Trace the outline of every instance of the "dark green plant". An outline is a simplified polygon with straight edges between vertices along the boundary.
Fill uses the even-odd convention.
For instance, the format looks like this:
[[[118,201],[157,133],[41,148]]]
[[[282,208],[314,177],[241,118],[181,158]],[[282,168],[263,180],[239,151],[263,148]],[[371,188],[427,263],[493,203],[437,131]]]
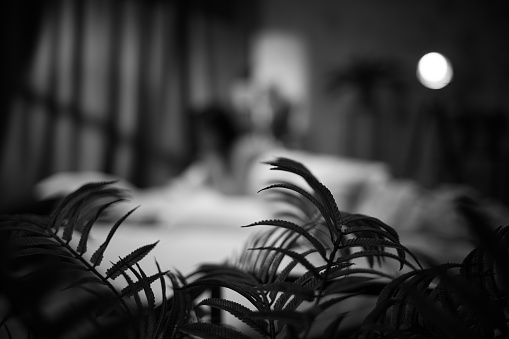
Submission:
[[[445,264],[423,268],[411,251],[401,244],[396,231],[378,219],[340,211],[330,191],[301,164],[288,159],[281,158],[269,163],[273,170],[289,172],[304,178],[311,190],[286,182],[273,184],[263,190],[275,192],[292,206],[277,219],[260,221],[244,227],[268,227],[251,239],[239,257],[225,264],[204,264],[195,272],[186,277],[178,272],[165,272],[158,267],[158,273],[148,277],[138,264],[157,244],[150,244],[137,249],[105,270],[99,270],[104,252],[115,232],[132,211],[116,222],[104,242],[90,257],[85,256],[89,233],[94,224],[109,207],[125,199],[125,193],[108,183],[87,184],[64,199],[51,216],[7,215],[0,218],[1,247],[0,260],[0,299],[6,306],[0,309],[0,332],[7,337],[54,338],[184,338],[189,337],[212,338],[298,338],[346,336],[372,338],[389,338],[408,337],[423,338],[508,337],[506,295],[509,278],[507,254],[509,228],[500,228],[495,235],[484,228],[482,215],[470,201],[461,204],[480,240],[480,245],[459,264]],[[366,294],[378,299],[363,323],[352,330],[343,324],[349,313],[348,302]],[[244,323],[245,327],[233,328],[219,322],[221,313],[229,313]],[[227,289],[245,300],[241,303],[221,296]],[[115,288],[111,281],[122,275],[127,285],[122,289]],[[152,285],[157,282],[163,299],[156,302]]]
[[[418,338],[509,338],[507,293],[509,286],[509,227],[500,228],[493,232],[488,227],[485,216],[473,200],[464,200],[459,203],[459,207],[468,219],[472,230],[479,240],[479,245],[468,254],[461,264],[450,263],[435,265],[429,268],[409,272],[395,279],[386,286],[379,296],[376,306],[365,320],[364,338],[397,338],[401,337]]]
[[[2,329],[9,337],[15,332],[38,338],[126,337],[130,334],[146,338],[156,337],[167,323],[165,318],[155,315],[155,299],[150,284],[159,279],[164,286],[163,276],[168,272],[160,272],[148,278],[137,263],[153,249],[155,244],[144,246],[121,258],[104,272],[99,269],[106,250],[113,236],[122,223],[134,210],[131,211],[114,223],[106,239],[91,256],[87,256],[87,246],[90,232],[95,223],[107,210],[110,206],[126,199],[125,192],[112,186],[110,181],[85,185],[65,198],[50,216],[28,215],[4,215],[0,220],[0,228],[2,240],[2,252],[0,257],[1,293],[4,303],[1,321]],[[111,282],[122,275],[127,281],[127,286],[120,291]],[[143,303],[139,292],[144,292]],[[8,328],[14,323],[13,332]],[[62,299],[67,302],[62,305]]]

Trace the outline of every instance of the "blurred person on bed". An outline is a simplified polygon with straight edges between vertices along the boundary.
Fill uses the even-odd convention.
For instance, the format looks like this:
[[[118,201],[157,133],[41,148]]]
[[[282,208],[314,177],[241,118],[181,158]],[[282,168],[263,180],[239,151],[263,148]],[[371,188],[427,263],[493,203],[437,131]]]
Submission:
[[[111,217],[118,218],[137,205],[143,206],[128,218],[132,221],[156,221],[167,220],[174,221],[193,206],[198,211],[197,205],[211,209],[214,204],[226,199],[231,204],[242,203],[242,197],[255,196],[248,183],[250,170],[262,153],[282,147],[281,143],[268,132],[266,121],[262,123],[253,123],[251,118],[247,121],[242,121],[241,114],[230,105],[213,103],[192,111],[196,150],[196,158],[181,174],[170,179],[163,185],[141,189],[123,178],[100,172],[63,172],[57,173],[39,182],[35,188],[35,193],[39,199],[53,199],[62,197],[86,183],[91,182],[118,180],[114,185],[128,189],[131,198],[129,204],[118,204],[109,211]],[[248,202],[256,209],[254,202]]]

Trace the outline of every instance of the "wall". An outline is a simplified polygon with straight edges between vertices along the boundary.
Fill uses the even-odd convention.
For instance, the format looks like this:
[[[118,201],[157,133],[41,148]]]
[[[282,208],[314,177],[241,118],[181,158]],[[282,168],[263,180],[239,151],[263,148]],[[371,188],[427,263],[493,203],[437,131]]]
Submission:
[[[270,0],[263,3],[261,31],[278,31],[296,35],[305,43],[309,70],[308,97],[309,127],[304,146],[311,150],[333,154],[383,160],[390,164],[397,175],[412,176],[428,184],[453,178],[445,174],[440,153],[441,143],[427,109],[430,103],[439,102],[445,109],[446,114],[455,117],[465,111],[476,111],[478,116],[502,109],[507,117],[508,101],[504,95],[509,87],[509,48],[505,42],[504,33],[509,31],[505,18],[509,7],[501,2],[446,1],[354,0],[333,1],[329,0]],[[397,76],[399,84],[384,82],[374,86],[371,105],[363,103],[358,87],[346,84],[333,93],[325,89],[333,70],[347,70],[356,58],[373,62],[394,62],[399,70]],[[442,90],[435,91],[424,88],[415,76],[417,62],[422,55],[431,51],[443,53],[451,60],[455,73],[452,83]],[[502,159],[497,160],[498,165],[505,163],[509,148],[506,141],[501,147]],[[420,121],[415,120],[423,112],[429,115]],[[466,160],[471,155],[459,153]],[[491,186],[486,182],[478,182],[482,186]],[[413,137],[418,141],[414,144],[410,143]],[[471,177],[480,178],[475,172]],[[477,158],[477,163],[485,161]]]

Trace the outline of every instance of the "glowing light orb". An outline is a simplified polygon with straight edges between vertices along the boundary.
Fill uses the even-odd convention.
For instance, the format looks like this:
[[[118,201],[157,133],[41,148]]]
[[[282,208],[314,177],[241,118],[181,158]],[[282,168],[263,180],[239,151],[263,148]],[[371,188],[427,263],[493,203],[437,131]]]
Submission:
[[[425,55],[419,60],[417,70],[417,76],[420,82],[426,87],[433,89],[440,89],[448,85],[451,81],[453,76],[453,72],[451,64],[445,56],[435,52],[432,52]]]

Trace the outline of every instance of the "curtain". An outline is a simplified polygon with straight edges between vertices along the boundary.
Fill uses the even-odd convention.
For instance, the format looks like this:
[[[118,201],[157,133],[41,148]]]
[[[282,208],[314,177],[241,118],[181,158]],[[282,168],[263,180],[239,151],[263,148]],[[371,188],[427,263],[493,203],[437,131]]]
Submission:
[[[33,52],[23,71],[15,73],[20,84],[12,94],[3,118],[5,122],[0,146],[1,168],[0,178],[2,189],[0,200],[3,212],[29,199],[33,185],[40,179],[59,171],[101,171],[121,176],[142,187],[160,184],[177,173],[192,160],[193,140],[189,111],[195,106],[228,99],[229,85],[239,71],[246,67],[248,56],[248,38],[252,22],[247,17],[251,11],[231,1],[217,1],[213,6],[206,1],[137,1],[103,0],[69,1],[49,1],[41,8],[37,38],[32,46]]]

